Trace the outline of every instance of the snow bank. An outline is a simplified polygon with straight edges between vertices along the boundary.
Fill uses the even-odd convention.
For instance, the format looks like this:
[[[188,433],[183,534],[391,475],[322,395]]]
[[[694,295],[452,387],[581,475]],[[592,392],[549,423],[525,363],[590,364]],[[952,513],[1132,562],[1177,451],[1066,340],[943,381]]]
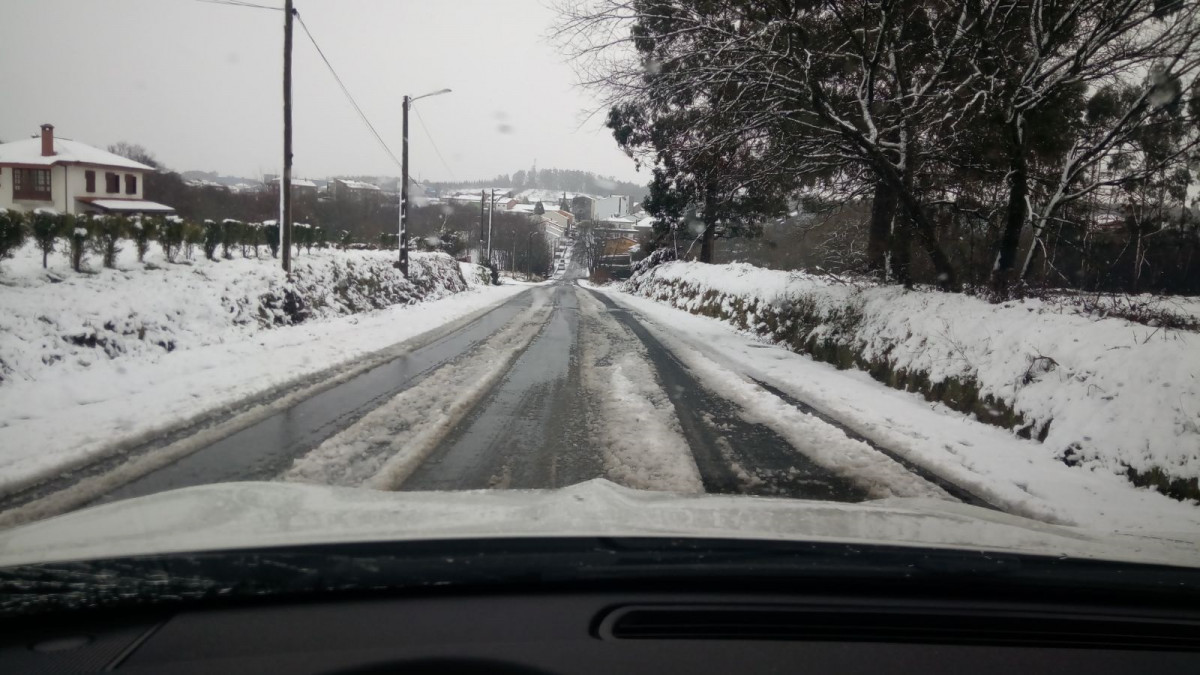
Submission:
[[[87,369],[97,362],[124,356],[148,356],[224,342],[270,328],[438,298],[469,288],[455,260],[443,254],[413,253],[409,280],[392,267],[393,252],[324,250],[295,257],[291,282],[285,277],[277,260],[270,257],[209,261],[200,257],[189,264],[168,264],[158,252],[148,254],[145,266],[137,262],[130,245],[120,255],[117,269],[98,268],[93,273],[75,274],[62,256],[51,256],[51,269],[42,270],[39,252],[27,245],[0,269],[0,388],[18,381],[36,381],[53,371]]]
[[[1194,495],[1200,471],[1200,334],[1100,317],[1069,304],[1027,299],[994,305],[969,296],[840,283],[803,273],[766,270],[740,263],[721,265],[673,262],[640,273],[624,284],[624,290],[698,314],[726,320],[759,336],[844,367],[858,367],[893,386],[919,392],[986,421],[1042,441],[1046,452],[1068,465],[1120,474],[1175,496]]]

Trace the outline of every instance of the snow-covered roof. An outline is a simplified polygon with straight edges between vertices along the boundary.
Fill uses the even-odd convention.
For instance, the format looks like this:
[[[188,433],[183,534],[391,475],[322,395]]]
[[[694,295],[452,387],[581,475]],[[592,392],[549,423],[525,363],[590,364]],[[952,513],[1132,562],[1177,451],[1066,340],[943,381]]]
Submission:
[[[337,182],[350,189],[379,191],[381,188],[378,186],[373,184],[360,181],[344,179],[337,179]]]
[[[156,202],[137,199],[89,199],[87,203],[105,210],[119,212],[174,212],[175,208]]]
[[[564,191],[547,189],[531,188],[516,193],[516,197],[533,202],[537,201],[552,202],[556,205],[560,202],[564,195]],[[586,197],[593,200],[598,199],[596,196],[584,193],[565,191],[565,195],[568,201],[573,199],[578,196]]]
[[[638,220],[631,216],[614,216],[603,219],[603,222],[614,224],[623,224],[632,225],[638,222]]]
[[[56,137],[53,142],[56,155],[46,156],[41,155],[41,137],[34,137],[0,144],[0,164],[22,164],[50,166],[61,163],[81,163],[147,171],[154,171],[152,167],[104,150],[99,149],[81,142]]]
[[[290,183],[292,187],[313,188],[317,187],[316,183],[310,180],[305,179],[291,178]],[[276,178],[273,182],[277,184],[283,179],[281,178]],[[356,181],[342,181],[347,183],[351,183]],[[376,187],[375,185],[370,187]]]

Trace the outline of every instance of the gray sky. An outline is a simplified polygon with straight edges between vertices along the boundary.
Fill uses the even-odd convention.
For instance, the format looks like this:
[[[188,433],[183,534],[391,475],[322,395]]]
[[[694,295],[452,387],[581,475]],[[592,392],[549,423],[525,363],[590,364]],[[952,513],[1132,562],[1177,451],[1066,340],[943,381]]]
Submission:
[[[60,135],[103,147],[120,139],[144,145],[174,170],[198,169],[254,177],[279,170],[282,144],[281,117],[282,13],[187,0],[3,0],[0,22],[0,139],[11,140],[35,134],[40,123],[52,122]],[[530,167],[582,169],[644,183],[650,178],[617,148],[599,114],[584,122],[595,101],[574,85],[574,76],[548,36],[556,16],[545,0],[296,0],[296,7],[338,73],[393,151],[399,156],[401,97],[448,87],[454,92],[415,104],[449,168],[442,165],[415,114],[410,117],[410,161],[414,174],[430,180],[479,179]],[[297,22],[294,41],[294,113],[295,175],[318,178],[335,174],[399,174],[398,170],[368,133]],[[281,7],[284,0],[246,0]]]

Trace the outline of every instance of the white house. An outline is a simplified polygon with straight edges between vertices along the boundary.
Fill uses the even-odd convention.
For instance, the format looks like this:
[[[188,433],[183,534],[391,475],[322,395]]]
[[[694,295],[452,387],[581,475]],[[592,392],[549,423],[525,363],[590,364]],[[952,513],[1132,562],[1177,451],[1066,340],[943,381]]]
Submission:
[[[593,217],[594,220],[607,220],[628,215],[630,203],[629,197],[622,195],[612,195],[612,196],[596,199]]]
[[[569,212],[556,209],[547,209],[542,216],[543,221],[551,223],[560,230],[564,231],[570,228],[574,223],[575,217]]]
[[[42,124],[41,136],[0,144],[0,207],[29,211],[39,208],[49,208],[61,213],[170,213],[175,210],[169,206],[145,200],[143,194],[145,173],[155,171],[152,167],[77,141],[54,137],[54,126]]]

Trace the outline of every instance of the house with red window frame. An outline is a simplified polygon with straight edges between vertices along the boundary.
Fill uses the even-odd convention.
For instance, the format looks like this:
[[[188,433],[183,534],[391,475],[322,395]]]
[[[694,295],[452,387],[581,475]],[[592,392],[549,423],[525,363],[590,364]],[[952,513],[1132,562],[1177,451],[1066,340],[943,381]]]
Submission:
[[[53,124],[42,124],[40,136],[0,144],[0,207],[28,212],[40,208],[71,214],[92,213],[173,213],[172,207],[143,199],[144,176],[155,168],[77,141],[55,137]]]

